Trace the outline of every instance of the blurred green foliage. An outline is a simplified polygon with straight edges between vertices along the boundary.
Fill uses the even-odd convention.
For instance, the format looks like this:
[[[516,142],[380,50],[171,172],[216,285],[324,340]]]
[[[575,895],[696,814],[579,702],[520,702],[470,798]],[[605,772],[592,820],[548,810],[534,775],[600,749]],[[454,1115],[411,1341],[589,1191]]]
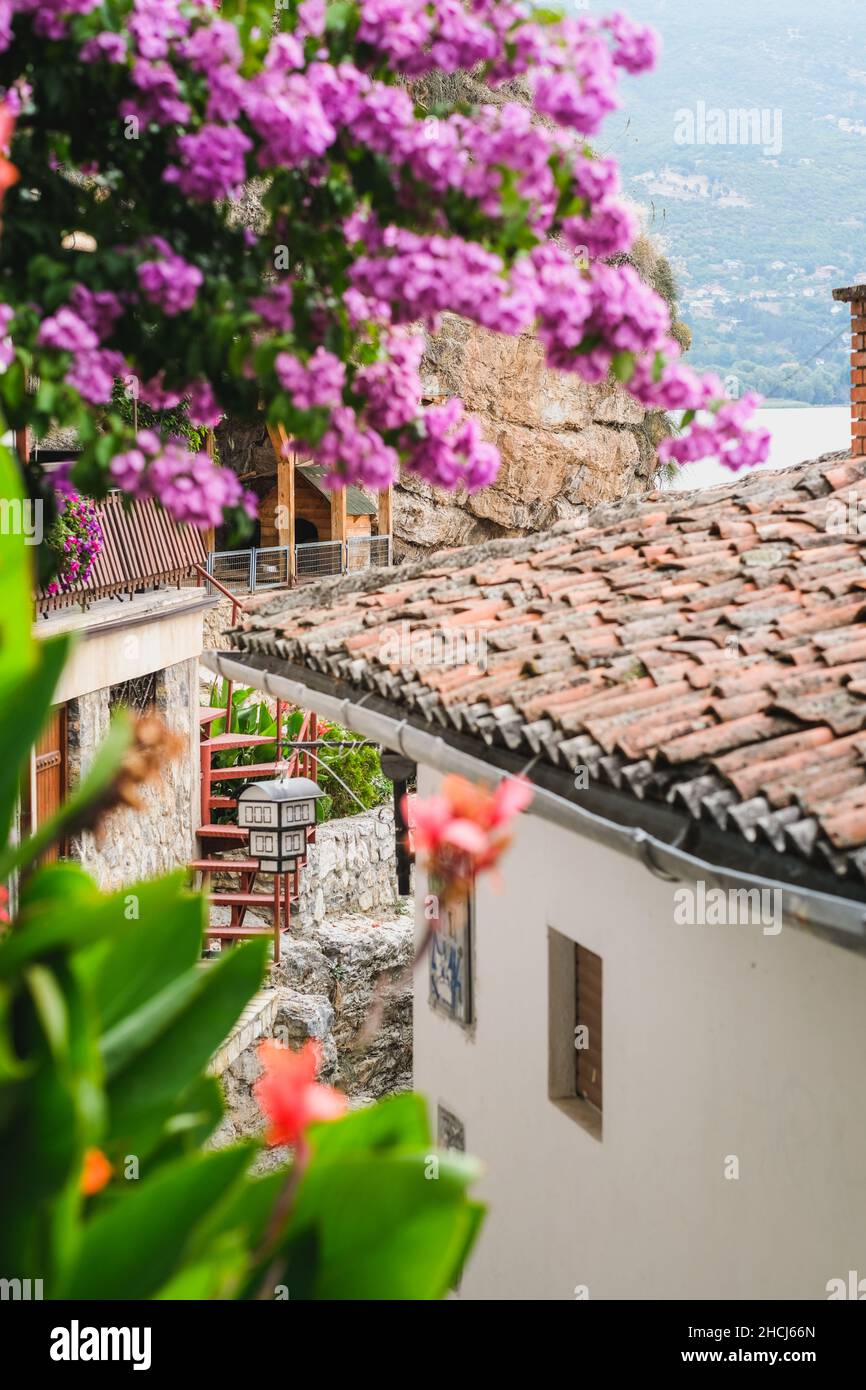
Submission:
[[[22,538],[3,534],[0,567],[0,880],[13,888],[11,919],[0,937],[0,1271],[5,1279],[41,1279],[46,1299],[438,1298],[453,1285],[479,1227],[482,1209],[466,1196],[478,1164],[456,1153],[434,1154],[423,1100],[405,1093],[310,1130],[310,1159],[294,1178],[289,1164],[259,1177],[250,1172],[260,1144],[255,1140],[216,1150],[206,1148],[224,1113],[221,1085],[206,1068],[266,975],[268,942],[260,938],[229,950],[217,961],[202,965],[203,898],[184,889],[182,873],[104,895],[76,863],[63,861],[34,869],[38,854],[111,786],[130,739],[129,716],[120,716],[77,797],[30,840],[13,835],[20,778],[46,715],[67,653],[67,638],[33,640],[29,556]],[[84,1196],[81,1181],[87,1153],[95,1148],[107,1157],[113,1175],[100,1191]],[[0,449],[0,497],[20,497],[21,481],[6,449]]]

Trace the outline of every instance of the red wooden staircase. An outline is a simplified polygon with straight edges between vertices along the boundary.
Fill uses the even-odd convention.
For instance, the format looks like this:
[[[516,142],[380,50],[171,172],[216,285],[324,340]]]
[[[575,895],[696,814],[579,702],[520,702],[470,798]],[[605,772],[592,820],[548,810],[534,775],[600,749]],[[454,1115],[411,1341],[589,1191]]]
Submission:
[[[199,711],[201,780],[201,823],[197,831],[201,854],[188,865],[191,872],[200,877],[210,905],[230,908],[228,924],[209,922],[205,937],[225,943],[262,935],[273,935],[275,962],[281,959],[281,929],[290,927],[291,905],[298,897],[298,882],[303,860],[293,872],[279,875],[262,873],[256,860],[236,856],[248,842],[250,832],[234,824],[214,821],[214,811],[237,809],[237,797],[213,793],[214,782],[264,780],[277,776],[278,768],[288,766],[288,775],[318,780],[318,761],[311,750],[293,744],[316,743],[318,728],[316,714],[306,713],[297,738],[290,741],[285,732],[286,708],[282,702],[276,702],[276,737],[225,732],[214,737],[210,726],[227,716],[232,707],[233,685],[226,683],[226,708],[203,708]],[[212,766],[214,753],[275,744],[278,757],[273,761],[221,768]],[[246,924],[246,912],[257,907],[272,909],[274,927]],[[237,874],[240,887],[213,891],[211,885],[214,875]],[[233,595],[209,575],[208,582],[234,600]],[[259,879],[271,880],[270,891],[256,888]],[[232,621],[237,622],[238,604],[234,601]],[[308,840],[315,841],[315,829],[308,832]]]
[[[239,852],[249,839],[249,831],[234,824],[217,823],[212,817],[215,810],[236,808],[237,798],[213,793],[214,782],[262,780],[278,776],[278,769],[287,766],[289,776],[305,776],[317,781],[317,759],[308,749],[292,747],[284,736],[285,707],[278,701],[276,712],[278,757],[272,761],[221,768],[212,766],[214,752],[274,744],[274,737],[232,734],[210,736],[209,725],[224,715],[225,711],[201,711],[212,717],[201,720],[201,823],[197,833],[202,854],[188,865],[201,879],[211,905],[231,908],[228,924],[210,922],[206,931],[207,938],[227,942],[262,935],[273,934],[275,962],[281,958],[280,931],[290,927],[291,903],[297,899],[302,860],[292,873],[268,874],[261,872],[255,859],[223,856]],[[315,743],[317,736],[316,714],[306,713],[296,743]],[[273,913],[273,927],[246,924],[247,909],[270,908]],[[218,874],[238,875],[239,888],[213,890],[210,882]],[[257,886],[259,879],[271,880],[270,891]],[[314,839],[316,831],[310,830],[309,838]],[[288,758],[278,756],[284,750]]]

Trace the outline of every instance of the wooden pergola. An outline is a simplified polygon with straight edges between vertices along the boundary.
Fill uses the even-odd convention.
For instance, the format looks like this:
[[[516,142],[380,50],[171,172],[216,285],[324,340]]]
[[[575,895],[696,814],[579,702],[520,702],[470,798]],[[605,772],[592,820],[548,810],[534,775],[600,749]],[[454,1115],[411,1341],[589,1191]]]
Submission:
[[[295,471],[301,460],[283,425],[269,426],[268,432],[277,460],[277,523],[278,545],[287,548],[289,559],[289,583],[295,580]],[[348,532],[347,521],[346,488],[341,488],[330,492],[331,526],[331,539],[345,544]],[[378,528],[380,536],[390,536],[392,532],[392,485],[378,493]]]

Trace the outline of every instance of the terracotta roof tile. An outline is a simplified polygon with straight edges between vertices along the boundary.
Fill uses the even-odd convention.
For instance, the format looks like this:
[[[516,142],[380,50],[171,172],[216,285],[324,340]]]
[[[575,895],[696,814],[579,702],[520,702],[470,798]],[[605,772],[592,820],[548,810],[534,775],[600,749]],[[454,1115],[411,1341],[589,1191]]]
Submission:
[[[440,729],[455,727],[477,739],[481,752],[496,743],[571,769],[585,764],[595,777],[642,801],[670,801],[732,836],[804,859],[817,870],[850,876],[861,887],[866,877],[866,539],[855,526],[839,534],[840,505],[866,495],[866,460],[826,460],[777,473],[762,470],[701,494],[664,493],[597,508],[587,523],[563,520],[548,534],[487,543],[390,570],[375,570],[262,598],[246,612],[234,639],[236,647],[337,677],[360,694],[375,690],[395,707]],[[438,666],[413,658],[413,646],[389,661],[389,637],[399,642],[408,625],[411,632],[439,635],[444,655]]]

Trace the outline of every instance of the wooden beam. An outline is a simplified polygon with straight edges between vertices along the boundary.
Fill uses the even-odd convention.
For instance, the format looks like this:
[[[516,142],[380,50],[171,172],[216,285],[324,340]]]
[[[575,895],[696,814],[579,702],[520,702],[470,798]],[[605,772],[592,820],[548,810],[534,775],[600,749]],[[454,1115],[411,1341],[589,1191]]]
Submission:
[[[378,496],[378,530],[381,537],[392,536],[393,512],[393,490],[390,483],[387,488],[379,491]]]
[[[347,536],[347,520],[346,489],[344,487],[331,491],[330,496],[331,520],[331,540],[340,542],[343,547],[343,553],[341,559],[341,570],[346,566],[345,547]]]
[[[268,426],[268,432],[277,460],[277,506],[275,519],[278,545],[288,549],[288,576],[290,585],[294,582],[295,572],[295,470],[296,456],[285,428],[281,425]]]

